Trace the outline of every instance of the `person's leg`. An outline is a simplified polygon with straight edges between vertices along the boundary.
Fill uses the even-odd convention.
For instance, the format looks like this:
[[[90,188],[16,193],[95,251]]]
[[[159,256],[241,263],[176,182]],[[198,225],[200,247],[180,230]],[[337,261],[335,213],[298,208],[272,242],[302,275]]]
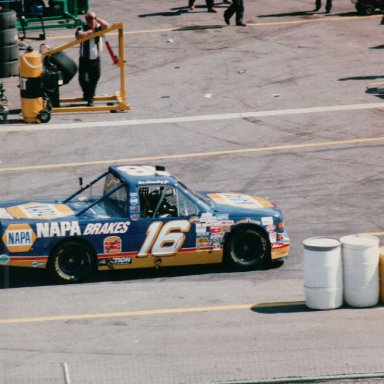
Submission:
[[[89,97],[89,71],[88,73],[89,68],[87,64],[87,61],[81,58],[79,60],[79,83],[83,93],[83,99],[88,101]]]
[[[329,13],[332,7],[332,0],[328,0],[326,1],[326,5],[325,9],[326,7],[326,12]]]
[[[230,22],[230,18],[232,17],[236,10],[236,7],[234,3],[232,3],[224,12],[224,19],[227,25],[228,24],[229,26]]]
[[[193,10],[195,8],[194,3],[195,5],[195,0],[189,0],[189,6],[188,4],[189,9]]]
[[[87,100],[89,104],[93,104],[93,100],[95,96],[96,88],[101,75],[101,63],[100,59],[96,59],[91,61],[89,77],[89,87],[88,98]]]
[[[235,0],[233,1],[237,3],[236,16],[236,25],[241,26],[245,26],[244,22],[243,24],[244,7],[243,0]]]
[[[317,11],[320,10],[321,6],[321,0],[316,0],[315,6],[315,10]]]
[[[214,0],[206,0],[206,3],[208,11],[209,12],[217,13],[217,11],[218,10],[214,9]]]

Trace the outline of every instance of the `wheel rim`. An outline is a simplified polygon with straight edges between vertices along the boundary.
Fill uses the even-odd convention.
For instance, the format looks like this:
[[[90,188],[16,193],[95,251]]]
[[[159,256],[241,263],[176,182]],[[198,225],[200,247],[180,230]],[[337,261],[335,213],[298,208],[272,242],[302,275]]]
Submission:
[[[68,244],[62,246],[58,251],[55,260],[55,268],[58,275],[61,279],[69,281],[78,281],[83,279],[88,276],[91,271],[92,265],[90,255],[87,249],[79,244],[79,246]]]
[[[263,246],[261,242],[261,236],[257,233],[253,231],[242,231],[235,235],[232,241],[231,253],[234,261],[243,265],[252,265],[262,261],[264,257],[264,251]]]

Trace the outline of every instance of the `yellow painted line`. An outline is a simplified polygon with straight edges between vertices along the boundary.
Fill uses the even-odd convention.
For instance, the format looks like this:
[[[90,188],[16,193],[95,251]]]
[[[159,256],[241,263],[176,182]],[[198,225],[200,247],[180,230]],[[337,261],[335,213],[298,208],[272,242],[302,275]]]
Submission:
[[[375,236],[379,237],[384,236],[384,232],[371,232],[365,233],[365,232],[361,234],[363,235]]]
[[[274,26],[287,25],[302,24],[333,21],[359,20],[364,20],[372,18],[378,18],[383,16],[381,15],[363,16],[350,16],[346,17],[330,16],[320,18],[315,15],[308,14],[308,17],[314,16],[314,19],[299,20],[279,21],[256,23],[247,23],[247,27],[257,27]],[[189,31],[193,30],[194,27],[199,28],[199,26],[193,25],[187,25],[174,28],[175,27],[170,28],[152,29],[143,30],[125,31],[124,35],[146,34],[155,33],[176,32]],[[73,39],[75,35],[62,35],[58,36],[50,36],[45,39],[47,40]],[[218,24],[213,24],[204,26],[208,29],[210,28],[208,27],[217,28]],[[117,35],[119,33],[111,33],[107,35],[109,36]],[[222,27],[225,28],[229,28],[223,24]]]
[[[136,162],[165,160],[220,156],[253,153],[296,150],[299,149],[307,149],[323,147],[330,147],[348,145],[369,144],[384,141],[384,136],[378,136],[380,137],[351,139],[325,142],[298,144],[290,144],[278,146],[274,146],[250,148],[246,148],[234,150],[227,150],[206,152],[190,153],[185,153],[173,155],[163,155],[143,157],[122,158],[97,161],[75,162],[70,163],[48,164],[0,168],[0,173],[20,171],[53,169],[69,167],[76,167],[93,166],[120,163],[132,163]]]
[[[208,312],[227,311],[250,309],[258,307],[275,307],[299,305],[303,304],[303,302],[281,302],[277,303],[247,304],[221,306],[199,307],[182,308],[162,309],[118,312],[87,314],[80,314],[37,317],[14,318],[8,319],[0,319],[0,324],[11,324],[28,323],[43,322],[62,321],[92,319],[126,317],[146,316],[157,315],[175,314],[194,313]]]

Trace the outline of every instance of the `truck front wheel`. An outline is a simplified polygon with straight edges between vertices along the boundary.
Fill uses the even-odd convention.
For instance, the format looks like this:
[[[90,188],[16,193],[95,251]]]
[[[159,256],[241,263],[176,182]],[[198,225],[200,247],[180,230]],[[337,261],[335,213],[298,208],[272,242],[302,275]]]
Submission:
[[[75,283],[83,281],[89,277],[93,271],[94,267],[94,258],[92,253],[88,246],[80,242],[74,241],[67,241],[57,246],[53,251],[50,257],[49,269],[57,281],[67,283]]]

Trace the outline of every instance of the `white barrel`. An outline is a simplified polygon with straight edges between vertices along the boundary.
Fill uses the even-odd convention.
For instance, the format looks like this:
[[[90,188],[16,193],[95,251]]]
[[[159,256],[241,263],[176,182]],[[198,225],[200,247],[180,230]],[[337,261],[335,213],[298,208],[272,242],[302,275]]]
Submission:
[[[384,246],[383,246],[379,248],[379,271],[380,289],[380,299],[381,303],[384,303]]]
[[[368,307],[376,305],[379,300],[379,238],[367,235],[351,235],[340,238],[342,245],[343,274],[344,284],[344,298],[346,303],[353,307]]]
[[[331,237],[312,237],[303,241],[304,251],[303,257],[304,259],[304,287],[307,307],[314,309],[333,309],[342,306],[343,302],[343,280],[341,250],[341,245],[339,240]]]

